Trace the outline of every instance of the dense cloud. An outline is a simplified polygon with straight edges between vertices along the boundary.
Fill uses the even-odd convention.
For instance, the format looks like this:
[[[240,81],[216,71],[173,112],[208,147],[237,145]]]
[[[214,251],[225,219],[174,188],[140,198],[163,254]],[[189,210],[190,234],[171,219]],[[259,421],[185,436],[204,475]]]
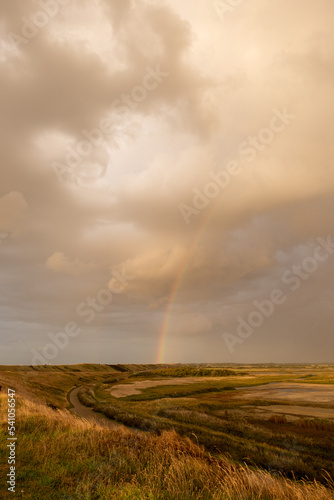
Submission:
[[[32,363],[32,349],[41,350],[70,321],[78,323],[81,334],[72,338],[68,347],[49,359],[53,362],[154,362],[161,332],[166,332],[166,361],[327,361],[333,347],[330,327],[334,312],[334,292],[331,281],[334,266],[334,253],[331,243],[334,204],[333,145],[334,8],[331,0],[270,1],[257,0],[226,9],[226,2],[154,1],[13,0],[1,7],[0,86],[2,161],[0,203],[1,306],[0,339],[3,363]],[[281,304],[271,299],[274,290],[282,291]],[[258,308],[266,300],[268,317]]]

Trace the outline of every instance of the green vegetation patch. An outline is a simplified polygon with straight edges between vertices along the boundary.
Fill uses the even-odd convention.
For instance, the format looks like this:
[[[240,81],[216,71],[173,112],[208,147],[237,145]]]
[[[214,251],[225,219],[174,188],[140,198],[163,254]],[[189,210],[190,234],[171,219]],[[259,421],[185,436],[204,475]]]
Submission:
[[[218,377],[239,376],[248,375],[244,372],[238,372],[226,369],[204,368],[197,368],[185,366],[186,367],[175,367],[161,369],[157,369],[150,371],[135,373],[131,376],[134,377],[140,378],[171,377]]]

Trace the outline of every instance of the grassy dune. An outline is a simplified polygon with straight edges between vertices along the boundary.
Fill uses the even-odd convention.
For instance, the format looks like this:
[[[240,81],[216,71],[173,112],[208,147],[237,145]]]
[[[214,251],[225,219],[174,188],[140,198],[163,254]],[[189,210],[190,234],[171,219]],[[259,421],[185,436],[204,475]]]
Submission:
[[[106,500],[124,500],[128,499],[149,500],[171,499],[182,500],[254,500],[260,498],[270,500],[333,500],[333,494],[322,485],[315,482],[311,484],[298,483],[255,469],[233,464],[221,455],[214,457],[189,439],[180,437],[175,431],[165,431],[160,435],[141,432],[134,432],[122,427],[113,430],[100,427],[96,424],[86,422],[63,410],[55,411],[45,406],[17,397],[18,425],[17,493],[14,498],[41,500],[55,499]],[[4,394],[0,397],[1,411],[1,474],[0,497],[4,499],[12,498],[13,494],[6,492],[4,479],[8,468],[6,463],[7,451],[3,445],[7,438],[6,426],[7,398]]]
[[[79,364],[75,365],[51,365],[29,366],[0,366],[0,385],[6,386],[10,385],[18,389],[21,394],[45,403],[57,408],[64,409],[68,406],[66,396],[68,392],[73,386],[89,384],[93,380],[100,383],[110,382],[114,382],[130,375],[135,371],[151,370],[155,365],[134,365]]]

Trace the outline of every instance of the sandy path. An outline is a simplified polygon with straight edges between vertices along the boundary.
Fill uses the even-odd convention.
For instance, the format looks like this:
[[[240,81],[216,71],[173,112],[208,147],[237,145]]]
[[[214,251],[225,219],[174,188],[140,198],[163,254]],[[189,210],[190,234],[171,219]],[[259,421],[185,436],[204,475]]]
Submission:
[[[94,412],[92,409],[85,406],[81,404],[77,396],[79,391],[83,387],[79,387],[72,390],[69,394],[69,400],[73,407],[69,410],[83,418],[90,421],[93,420],[100,424],[100,425],[114,428],[119,425],[115,423],[102,414]]]

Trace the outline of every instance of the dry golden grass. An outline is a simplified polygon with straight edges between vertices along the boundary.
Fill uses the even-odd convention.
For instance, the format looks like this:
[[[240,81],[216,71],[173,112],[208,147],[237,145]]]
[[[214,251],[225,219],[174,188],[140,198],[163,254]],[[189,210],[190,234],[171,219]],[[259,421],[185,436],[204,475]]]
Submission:
[[[17,498],[40,500],[54,499],[107,500],[145,499],[150,500],[170,499],[185,500],[251,500],[256,499],[279,500],[333,500],[333,493],[322,485],[299,483],[279,477],[273,477],[269,473],[232,464],[224,457],[214,458],[187,438],[182,438],[173,431],[163,432],[160,436],[146,433],[135,433],[125,428],[108,429],[76,417],[67,411],[54,411],[47,407],[19,398],[17,402],[18,423]],[[0,497],[4,499],[13,497],[6,489],[4,477],[7,472],[5,441],[7,436],[6,427],[7,397],[1,396],[1,489]]]
[[[287,419],[285,415],[270,415],[272,416],[268,417],[268,421],[271,422],[281,424],[287,423]]]
[[[310,429],[322,430],[326,431],[331,432],[333,433],[334,429],[334,422],[332,421],[328,421],[320,419],[302,418],[301,418],[295,423],[300,427]]]

